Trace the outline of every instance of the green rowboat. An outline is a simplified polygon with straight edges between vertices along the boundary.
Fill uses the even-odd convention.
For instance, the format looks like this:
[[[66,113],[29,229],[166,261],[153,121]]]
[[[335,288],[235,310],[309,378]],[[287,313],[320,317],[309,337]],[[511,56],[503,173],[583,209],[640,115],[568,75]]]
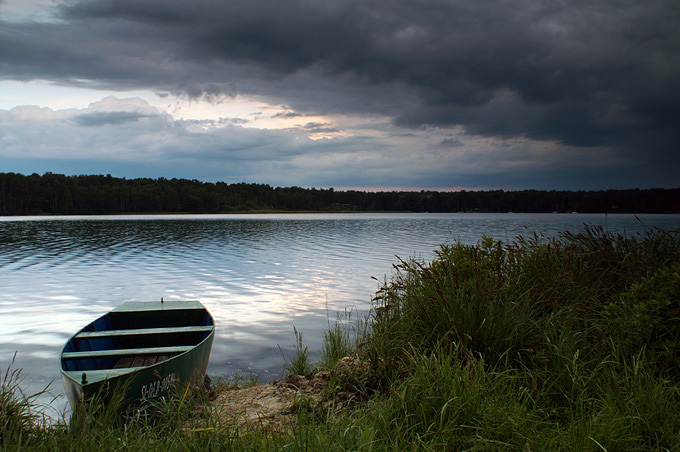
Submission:
[[[173,382],[177,381],[197,383],[204,377],[208,363],[215,330],[214,320],[206,308],[198,301],[171,301],[161,302],[131,302],[125,303],[87,325],[66,342],[60,357],[62,378],[68,399],[74,411],[80,400],[87,400],[98,393],[105,397],[118,387],[125,388],[123,406],[143,402],[166,394]]]

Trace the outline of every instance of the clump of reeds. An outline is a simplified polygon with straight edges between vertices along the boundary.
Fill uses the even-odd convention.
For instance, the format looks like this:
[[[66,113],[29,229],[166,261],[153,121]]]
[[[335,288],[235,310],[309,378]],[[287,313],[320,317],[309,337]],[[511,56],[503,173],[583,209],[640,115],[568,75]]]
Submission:
[[[176,384],[168,397],[156,399],[144,406],[133,406],[123,409],[120,404],[123,400],[124,388],[116,388],[109,394],[99,394],[80,406],[70,418],[53,419],[51,423],[37,422],[34,414],[35,406],[30,398],[18,398],[21,391],[16,384],[16,372],[11,385],[3,386],[2,400],[16,400],[19,405],[9,404],[10,411],[2,413],[2,419],[9,418],[10,422],[5,424],[0,437],[0,451],[26,450],[31,451],[53,451],[62,450],[81,451],[104,450],[150,451],[222,450],[229,451],[258,450],[262,444],[265,450],[274,450],[274,440],[255,431],[243,430],[229,420],[223,420],[211,415],[209,392],[202,387],[189,384]],[[223,387],[231,384],[222,382]]]
[[[610,339],[623,340],[629,354],[652,346],[663,356],[676,351],[678,310],[680,251],[677,236],[671,233],[651,232],[645,236],[629,237],[609,234],[598,228],[587,229],[582,234],[565,233],[559,238],[546,239],[536,236],[506,245],[486,237],[477,245],[452,244],[441,246],[432,262],[402,261],[397,265],[395,278],[378,292],[371,325],[370,341],[373,360],[388,373],[398,372],[403,351],[411,347],[421,350],[430,350],[441,344],[455,344],[469,357],[481,356],[489,364],[501,363],[512,368],[532,361],[539,352],[550,347],[554,340],[550,335],[571,333],[595,352],[601,353],[610,348]]]
[[[378,292],[366,349],[379,384],[389,395],[385,422],[403,423],[403,445],[422,440],[431,446],[443,441],[463,449],[474,447],[544,450],[564,448],[572,450],[669,450],[680,448],[680,299],[680,242],[677,234],[658,231],[632,237],[610,234],[599,228],[587,228],[581,234],[566,233],[552,240],[536,236],[505,244],[484,237],[477,245],[452,244],[442,246],[433,262],[400,261],[395,278]]]
[[[19,387],[19,379],[21,370],[12,369],[16,357],[16,353],[11,363],[8,367],[0,383],[0,442],[4,441],[9,434],[16,432],[25,432],[30,429],[33,419],[29,409],[29,404]]]
[[[305,346],[303,342],[302,333],[300,332],[294,326],[294,332],[296,340],[296,345],[295,352],[289,361],[279,346],[281,352],[285,362],[284,369],[288,372],[306,377],[311,377],[315,370],[314,365],[309,361],[308,354],[308,346]]]
[[[19,386],[22,380],[22,368],[15,368],[16,352],[0,381],[0,451],[3,445],[9,443],[30,443],[40,434],[45,424],[45,418],[42,408],[36,403],[36,399],[47,393],[49,385],[44,389],[34,394],[26,395]]]

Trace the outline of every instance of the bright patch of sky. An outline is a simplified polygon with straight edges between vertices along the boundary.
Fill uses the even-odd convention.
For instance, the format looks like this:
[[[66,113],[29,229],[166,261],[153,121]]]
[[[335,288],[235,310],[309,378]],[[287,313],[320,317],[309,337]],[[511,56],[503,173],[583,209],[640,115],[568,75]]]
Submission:
[[[144,99],[152,105],[157,107],[163,104],[158,96],[150,92],[144,91],[137,91],[124,93],[62,86],[46,81],[36,80],[27,82],[15,81],[0,81],[0,109],[9,110],[16,106],[22,106],[33,105],[57,110],[75,108],[85,108],[92,103],[109,96],[124,97],[138,97]]]
[[[342,131],[334,128],[330,120],[320,115],[299,115],[285,106],[272,104],[262,100],[256,100],[241,96],[216,100],[193,99],[166,94],[160,94],[149,91],[127,91],[123,92],[63,86],[45,81],[36,80],[28,82],[10,81],[0,81],[0,110],[9,110],[18,106],[37,106],[54,110],[83,109],[107,97],[126,98],[140,98],[159,111],[170,115],[175,120],[195,121],[198,126],[205,128],[219,127],[228,124],[240,125],[248,128],[269,129],[292,129],[307,130],[308,136],[312,139],[330,138],[343,135]]]
[[[54,11],[55,6],[63,2],[56,0],[4,0],[0,2],[0,19],[5,21],[14,22],[24,22],[28,21],[41,22],[46,22],[55,20]]]

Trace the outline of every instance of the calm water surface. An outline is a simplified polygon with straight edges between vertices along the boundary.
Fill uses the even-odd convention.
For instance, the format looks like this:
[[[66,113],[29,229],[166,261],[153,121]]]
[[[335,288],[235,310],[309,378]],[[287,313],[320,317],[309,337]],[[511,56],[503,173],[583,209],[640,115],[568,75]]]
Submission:
[[[281,375],[284,361],[282,353],[291,358],[295,345],[294,326],[301,332],[314,360],[319,354],[321,331],[336,314],[348,308],[360,314],[367,312],[379,282],[390,277],[396,257],[429,259],[440,244],[457,240],[475,244],[483,234],[505,241],[536,232],[551,236],[563,231],[581,232],[584,224],[605,226],[610,231],[631,234],[655,227],[668,230],[680,228],[680,215],[634,215],[524,214],[281,214],[263,215],[66,217],[0,218],[0,369],[4,372],[16,351],[16,367],[23,367],[25,392],[36,392],[55,379],[50,391],[59,397],[53,405],[62,410],[65,405],[58,368],[58,354],[65,341],[82,326],[126,300],[201,300],[215,317],[217,330],[208,373],[229,376],[238,372],[256,374],[263,382]]]

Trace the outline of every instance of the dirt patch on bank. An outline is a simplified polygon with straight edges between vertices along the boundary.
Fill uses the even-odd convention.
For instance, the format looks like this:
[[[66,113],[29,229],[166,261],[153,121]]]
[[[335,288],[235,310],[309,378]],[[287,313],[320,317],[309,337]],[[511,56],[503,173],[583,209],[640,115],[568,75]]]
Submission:
[[[343,358],[332,372],[319,372],[311,380],[299,375],[289,374],[281,379],[273,380],[267,384],[241,389],[220,391],[210,405],[214,415],[224,423],[233,423],[238,426],[244,425],[263,428],[267,430],[279,430],[294,423],[299,409],[306,409],[312,411],[331,408],[338,411],[367,397],[362,393],[350,391],[327,391],[333,375],[335,383],[348,376],[367,369],[365,364],[351,358]]]

